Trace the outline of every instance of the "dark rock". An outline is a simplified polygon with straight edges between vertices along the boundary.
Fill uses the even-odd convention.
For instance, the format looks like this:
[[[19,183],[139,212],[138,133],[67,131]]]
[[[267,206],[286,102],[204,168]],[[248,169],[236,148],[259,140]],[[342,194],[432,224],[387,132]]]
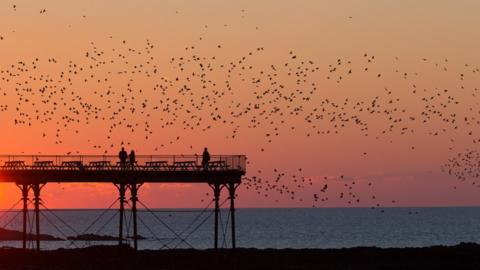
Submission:
[[[0,240],[3,241],[9,241],[22,240],[23,238],[23,232],[19,231],[0,228]],[[40,234],[40,240],[43,241],[64,241],[64,239],[56,237],[51,235],[45,234]],[[35,240],[37,235],[28,233],[27,236],[27,240]]]
[[[67,237],[68,240],[72,240],[89,241],[118,241],[119,239],[119,237],[106,235],[86,234],[82,234],[80,235]]]
[[[80,235],[67,237],[68,240],[90,241],[118,241],[120,237],[107,235],[87,234],[82,234]],[[141,240],[148,239],[140,235],[138,235],[136,239]],[[133,237],[128,237],[129,239],[133,239]]]

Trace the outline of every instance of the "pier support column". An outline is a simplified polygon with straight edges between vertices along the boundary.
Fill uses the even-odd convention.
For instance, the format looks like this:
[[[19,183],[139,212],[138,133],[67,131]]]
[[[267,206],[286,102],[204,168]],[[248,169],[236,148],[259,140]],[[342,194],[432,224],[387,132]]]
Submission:
[[[219,214],[220,208],[219,204],[220,192],[220,185],[216,183],[213,185],[214,195],[215,213],[214,228],[214,248],[217,249],[218,249],[218,236]]]
[[[39,209],[40,201],[40,192],[41,188],[40,184],[33,184],[34,200],[35,221],[36,235],[36,250],[39,251],[40,249],[40,207]]]
[[[235,221],[235,194],[236,188],[239,186],[234,183],[230,183],[228,184],[230,203],[230,207],[231,227],[231,234],[232,248],[235,249],[236,247],[236,240]]]
[[[131,211],[132,209],[133,229],[134,249],[138,251],[138,241],[137,222],[137,210],[138,192],[138,188],[141,186],[134,182],[130,185],[131,199],[132,204]]]
[[[123,231],[124,213],[125,193],[126,189],[125,184],[118,184],[117,187],[119,191],[119,204],[120,202],[119,209],[119,213],[120,217],[119,222],[119,245],[122,245],[123,241]]]
[[[28,214],[28,195],[30,187],[28,184],[17,184],[17,186],[21,189],[22,195],[23,209],[22,207],[23,218],[22,239],[22,249],[25,251],[27,247],[27,234]]]

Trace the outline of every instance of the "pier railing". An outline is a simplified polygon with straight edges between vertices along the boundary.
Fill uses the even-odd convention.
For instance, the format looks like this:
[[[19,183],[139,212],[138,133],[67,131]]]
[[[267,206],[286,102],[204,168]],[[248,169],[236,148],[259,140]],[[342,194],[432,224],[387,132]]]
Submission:
[[[124,169],[147,170],[184,171],[194,171],[204,169],[201,155],[137,155],[135,159],[137,161],[131,165],[127,158],[127,163],[121,164],[118,156],[110,155],[0,155],[0,170],[117,170]],[[207,168],[210,170],[232,170],[245,172],[246,168],[246,156],[242,155],[211,155]]]

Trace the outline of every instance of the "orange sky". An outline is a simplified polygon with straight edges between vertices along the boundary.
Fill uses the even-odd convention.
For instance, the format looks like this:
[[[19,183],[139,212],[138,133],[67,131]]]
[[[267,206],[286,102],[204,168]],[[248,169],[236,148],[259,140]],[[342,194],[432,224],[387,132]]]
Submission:
[[[447,115],[457,114],[459,119],[478,118],[478,97],[473,95],[480,84],[478,69],[480,37],[478,11],[480,4],[476,1],[282,1],[29,1],[4,1],[0,3],[0,71],[0,106],[8,106],[7,111],[0,111],[1,131],[0,154],[26,153],[61,154],[78,151],[84,154],[116,153],[122,141],[133,145],[138,154],[197,154],[207,145],[213,154],[247,154],[249,159],[248,175],[274,180],[276,169],[287,174],[282,183],[296,188],[293,175],[314,178],[315,185],[307,188],[297,188],[295,200],[272,191],[265,197],[242,187],[238,203],[242,207],[309,207],[314,203],[312,194],[320,193],[329,198],[327,202],[317,202],[316,206],[371,206],[379,203],[385,206],[478,205],[479,190],[440,172],[440,166],[456,153],[475,148],[476,124],[458,123],[458,130],[434,117],[427,124],[421,121],[426,102],[421,99],[435,97],[429,104]],[[104,185],[51,185],[44,188],[44,201],[51,207],[106,207],[116,198],[114,187]],[[151,207],[202,207],[209,188],[200,186],[150,185],[142,187],[140,195]],[[258,103],[257,94],[272,88],[267,74],[277,74],[273,80],[285,86],[284,93],[297,93],[295,102],[264,103],[262,109],[280,108],[285,116],[273,115],[268,119],[258,118],[260,124],[252,129],[252,114],[234,118],[229,113]],[[327,99],[342,105],[348,97],[348,103],[342,111],[368,122],[368,137],[356,125],[348,124],[344,129],[336,129],[327,118],[306,122],[305,117]],[[68,110],[84,102],[102,109],[99,115],[112,116],[119,104],[111,104],[109,100],[137,109],[133,114],[127,110],[118,114],[127,120],[118,123],[108,138],[108,130],[113,121],[92,118],[86,121],[86,112],[76,116]],[[189,58],[196,55],[214,67],[207,75],[208,87],[203,88],[200,78],[187,81],[188,74],[201,72],[197,62],[185,63],[183,72],[179,68],[180,57]],[[226,91],[226,79],[232,83],[232,90],[217,98],[217,103],[188,114],[191,97],[199,104],[202,95],[214,96],[215,91]],[[13,185],[2,184],[0,188],[0,208],[7,208],[19,198],[20,194]],[[369,102],[378,96],[383,111],[398,109],[389,115],[358,112],[357,102]],[[307,81],[299,85],[288,73],[290,68],[307,67],[319,69],[310,73]],[[355,192],[362,201],[353,204],[337,195],[342,192],[349,192],[344,183],[356,182]],[[236,71],[229,79],[226,69],[231,61],[254,68]],[[204,119],[196,130],[185,130],[181,121],[196,122],[192,115]],[[165,81],[171,81],[173,86],[163,94],[153,88]],[[392,132],[382,133],[394,121],[388,117],[404,117]],[[311,83],[317,88],[308,100],[301,100],[296,89],[305,93],[313,89]],[[192,87],[193,96],[178,94],[183,84]],[[223,116],[225,124],[212,120],[212,113]],[[338,134],[315,134],[319,130],[338,130]],[[178,111],[163,111],[154,107],[166,108],[169,103]],[[77,121],[64,126],[66,114]],[[269,144],[266,134],[280,133]],[[326,195],[319,191],[326,182],[330,186]],[[51,87],[42,98],[39,91],[45,86]],[[460,104],[448,104],[449,96],[454,97]],[[102,59],[106,62],[98,67],[88,68]],[[164,126],[176,114],[176,124]],[[300,109],[299,115],[289,114],[295,106]],[[24,61],[30,70],[18,71]],[[126,124],[138,125],[132,133]],[[401,134],[401,127],[408,127],[407,134]],[[226,138],[236,129],[236,138]],[[253,78],[261,78],[261,83],[252,83]],[[15,126],[15,119],[27,121]],[[65,94],[53,93],[63,88]],[[409,121],[409,116],[415,116],[416,121]],[[107,90],[115,92],[107,98]],[[72,77],[71,85],[64,79]],[[448,94],[438,94],[447,88]],[[155,45],[146,51],[147,44]],[[346,179],[336,180],[342,174]]]

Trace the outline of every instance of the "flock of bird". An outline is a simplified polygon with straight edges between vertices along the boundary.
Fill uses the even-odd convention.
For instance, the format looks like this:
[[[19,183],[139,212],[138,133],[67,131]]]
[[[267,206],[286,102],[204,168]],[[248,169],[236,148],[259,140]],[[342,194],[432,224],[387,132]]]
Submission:
[[[441,166],[441,171],[445,172],[454,177],[462,182],[470,181],[471,185],[476,187],[480,187],[480,183],[478,183],[478,178],[480,178],[480,153],[476,150],[468,150],[458,153],[453,157],[449,159],[446,163]]]
[[[356,61],[340,58],[330,64],[320,64],[293,51],[287,52],[273,63],[265,64],[262,57],[268,49],[264,47],[257,47],[225,60],[229,50],[220,44],[213,46],[219,53],[206,55],[193,44],[184,47],[182,54],[173,56],[166,62],[161,60],[153,42],[147,39],[141,47],[132,46],[127,40],[118,40],[110,37],[112,47],[101,46],[91,41],[89,49],[73,60],[60,60],[56,58],[19,60],[0,69],[0,95],[6,102],[0,105],[0,112],[13,114],[12,124],[24,126],[41,125],[48,127],[42,133],[41,137],[54,140],[56,144],[64,144],[63,135],[71,130],[80,137],[82,127],[107,123],[103,138],[107,143],[92,142],[92,148],[109,154],[123,144],[130,145],[131,141],[117,142],[114,135],[127,130],[147,142],[158,129],[180,128],[187,132],[204,132],[217,129],[228,130],[227,140],[241,139],[243,130],[258,131],[258,140],[265,142],[257,150],[261,153],[267,151],[270,144],[287,132],[294,132],[300,138],[338,134],[352,130],[365,137],[372,137],[378,140],[411,135],[426,130],[430,136],[448,135],[460,133],[478,143],[480,139],[476,130],[480,120],[480,112],[475,102],[468,102],[465,97],[475,100],[479,88],[467,86],[464,80],[478,80],[480,68],[466,64],[461,68],[450,68],[448,59],[435,61],[423,58],[418,62],[452,76],[456,86],[449,88],[428,88],[422,85],[419,73],[395,68],[395,59],[388,76],[403,81],[407,89],[389,87],[384,73],[378,71],[377,56],[363,52]],[[373,188],[372,181],[360,182],[353,179],[343,181],[343,176],[338,177],[343,189],[333,196],[329,191],[331,183],[326,176],[319,186],[311,177],[302,176],[302,167],[296,173],[287,173],[275,168],[264,178],[260,170],[245,177],[244,187],[264,197],[276,197],[280,195],[295,201],[310,201],[313,207],[334,197],[355,205],[363,200],[356,190],[360,184]],[[346,93],[345,98],[331,97],[324,85],[342,85],[358,74],[365,80],[378,80],[385,85],[372,96]],[[479,154],[475,150],[451,159],[443,168],[457,178],[479,177]],[[172,144],[185,142],[181,134],[153,147],[155,151]],[[375,195],[369,195],[373,207],[381,207]],[[308,199],[299,195],[305,190],[311,191]],[[451,138],[451,149],[455,144],[455,139]],[[415,151],[415,145],[410,145],[410,150]],[[363,89],[350,89],[357,92]]]

